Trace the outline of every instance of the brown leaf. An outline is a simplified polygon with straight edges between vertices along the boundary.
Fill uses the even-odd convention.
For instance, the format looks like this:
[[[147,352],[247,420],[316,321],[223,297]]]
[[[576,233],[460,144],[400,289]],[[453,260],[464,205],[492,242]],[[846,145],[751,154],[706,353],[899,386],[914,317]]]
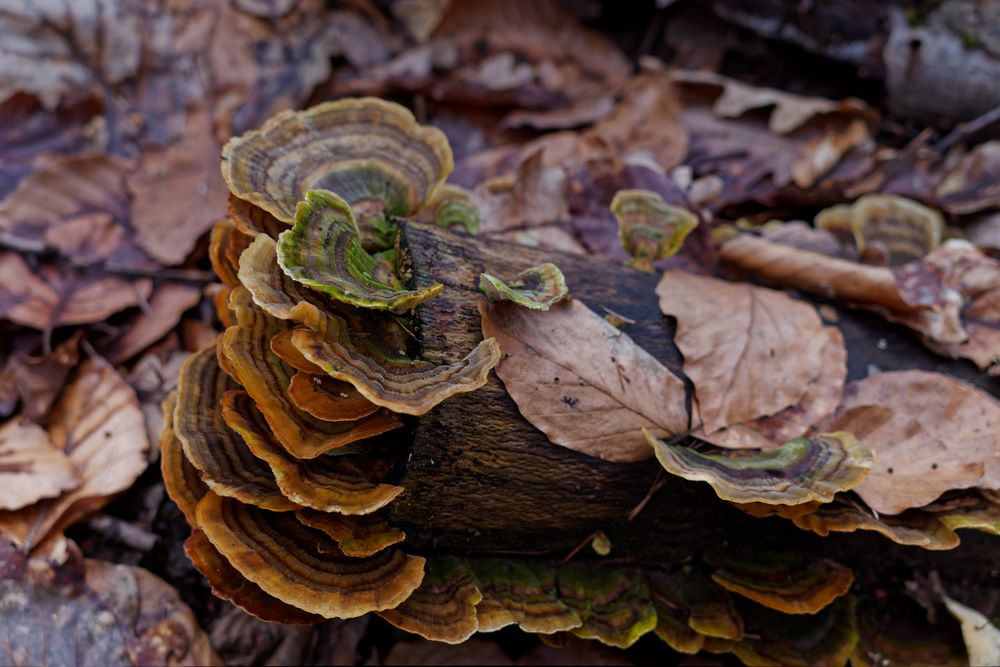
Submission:
[[[102,507],[115,494],[129,487],[147,465],[146,453],[149,447],[141,410],[134,392],[108,363],[99,357],[93,357],[82,365],[53,408],[50,420],[49,434],[54,445],[68,456],[80,485],[56,498],[44,500],[20,510],[0,512],[0,532],[5,532],[26,550]]]
[[[1000,204],[1000,141],[989,141],[977,146],[971,151],[944,177],[935,194],[935,200],[945,211],[955,214],[966,214],[997,208]]]
[[[78,345],[83,332],[80,331],[58,345],[52,352],[38,356],[31,356],[23,351],[14,351],[0,370],[0,400],[20,400],[24,416],[30,420],[38,422],[46,416],[61,390],[71,370],[78,362]]]
[[[484,234],[554,222],[566,217],[566,176],[561,168],[545,166],[540,150],[527,158],[512,177],[500,177],[486,181],[474,190],[472,201],[481,214],[480,231]]]
[[[53,497],[78,485],[71,463],[64,452],[54,446],[45,430],[33,423],[14,419],[0,426],[0,510],[15,510],[45,498]]]
[[[86,560],[84,577],[77,590],[57,583],[67,576],[60,571],[79,566],[71,561],[48,576],[56,582],[42,577],[25,577],[23,571],[0,580],[0,588],[4,602],[4,614],[0,615],[0,630],[7,639],[0,650],[0,662],[12,665],[49,664],[68,665],[221,665],[205,634],[198,626],[195,616],[170,585],[143,569],[95,560]]]
[[[183,313],[197,304],[201,298],[201,291],[197,286],[174,282],[168,282],[157,287],[149,300],[149,310],[132,315],[122,323],[123,334],[100,347],[100,351],[111,363],[118,364],[123,363],[143,351],[165,335],[177,325]]]
[[[853,489],[871,507],[880,513],[897,514],[906,509],[926,505],[948,490],[975,487],[1000,490],[1000,403],[988,395],[942,374],[914,370],[881,373],[847,385],[842,403],[836,414],[817,428],[824,430],[843,430],[853,433],[859,441],[876,451],[875,464],[863,481]]]
[[[532,311],[510,303],[480,304],[484,336],[496,336],[504,356],[495,370],[523,415],[555,443],[588,455],[618,462],[644,460],[653,455],[641,434],[643,427],[666,437],[686,431],[688,423],[683,382],[627,336],[577,300],[569,299],[553,306],[549,311]]]
[[[773,449],[807,433],[813,425],[835,410],[840,401],[847,372],[847,353],[842,335],[836,327],[826,326],[821,334],[827,338],[822,350],[820,374],[809,382],[805,393],[799,402],[773,415],[742,423],[737,423],[710,434],[695,431],[694,436],[721,447],[734,448]]]
[[[684,358],[684,372],[695,385],[695,402],[703,431],[709,435],[725,427],[772,415],[799,403],[822,368],[824,346],[829,339],[824,335],[822,323],[813,306],[792,299],[784,293],[743,283],[732,283],[673,270],[665,272],[657,288],[661,312],[677,319],[676,342]]]
[[[188,124],[181,140],[161,150],[146,151],[137,169],[127,176],[128,187],[132,195],[132,224],[136,231],[136,240],[148,253],[162,263],[168,265],[181,263],[192,249],[199,236],[208,230],[226,211],[229,193],[218,173],[220,147],[214,139],[210,118],[207,113],[192,112],[188,119]]]
[[[27,92],[39,97],[47,108],[54,108],[64,96],[77,90],[121,83],[139,70],[142,52],[142,35],[139,8],[121,0],[105,2],[50,3],[46,2],[14,3],[6,7],[0,18],[0,30],[6,37],[0,74],[0,101],[17,92]]]
[[[129,280],[96,272],[82,271],[49,264],[40,264],[34,272],[19,254],[8,251],[0,254],[0,316],[20,324],[42,330],[49,330],[57,326],[98,322],[121,310],[145,302],[152,290],[152,282],[147,278]]]

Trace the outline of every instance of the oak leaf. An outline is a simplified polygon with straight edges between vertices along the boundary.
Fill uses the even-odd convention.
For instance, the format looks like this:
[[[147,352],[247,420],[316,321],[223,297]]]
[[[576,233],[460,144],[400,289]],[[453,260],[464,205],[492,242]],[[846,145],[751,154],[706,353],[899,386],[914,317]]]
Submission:
[[[743,283],[733,283],[676,270],[666,271],[656,289],[662,313],[677,319],[676,342],[684,358],[683,372],[694,382],[696,411],[703,431],[707,436],[728,426],[775,414],[800,402],[813,381],[823,370],[823,349],[828,340],[817,312],[811,305],[793,299],[784,293]]]
[[[684,382],[630,338],[579,301],[571,299],[553,305],[548,311],[533,311],[508,302],[492,304],[480,303],[484,336],[497,338],[504,356],[495,371],[527,420],[546,434],[552,442],[587,455],[618,462],[648,459],[653,454],[640,433],[644,428],[663,437],[684,433],[688,427]]]

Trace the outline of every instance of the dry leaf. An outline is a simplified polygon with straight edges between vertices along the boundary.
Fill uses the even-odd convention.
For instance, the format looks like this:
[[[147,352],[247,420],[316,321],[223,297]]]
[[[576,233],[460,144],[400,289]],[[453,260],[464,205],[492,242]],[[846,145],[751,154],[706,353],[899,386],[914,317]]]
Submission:
[[[55,447],[66,454],[72,464],[79,486],[55,498],[43,500],[21,510],[0,512],[0,532],[5,532],[24,548],[29,548],[100,508],[109,501],[111,496],[129,487],[146,467],[148,444],[142,413],[133,390],[106,361],[97,356],[84,362],[53,408],[50,419],[49,434]]]
[[[643,427],[663,437],[686,432],[688,423],[683,382],[630,338],[578,301],[571,299],[554,305],[549,311],[533,311],[508,303],[480,304],[484,336],[497,338],[504,356],[495,370],[524,416],[555,443],[588,455],[617,462],[644,460],[654,454],[641,435]]]
[[[480,231],[484,234],[506,231],[520,227],[532,227],[542,224],[555,222],[566,217],[566,176],[561,168],[544,166],[543,153],[539,151],[528,157],[520,166],[513,177],[500,177],[486,181],[473,192],[472,201],[481,214]]]
[[[81,0],[70,3],[42,0],[31,2],[6,0],[0,13],[0,33],[5,34],[0,70],[0,102],[17,92],[27,92],[36,96],[49,108],[54,108],[65,95],[78,90],[119,84],[138,71],[142,53],[142,34],[139,8],[121,0]]]
[[[870,472],[854,490],[871,507],[881,513],[894,514],[930,503],[948,490],[975,487],[1000,490],[1000,403],[990,396],[943,374],[912,370],[881,373],[847,385],[842,404],[835,415],[818,427],[822,430],[842,430],[854,434],[860,442],[876,451],[876,462]]]
[[[54,265],[40,264],[34,272],[18,253],[8,251],[0,254],[0,316],[20,324],[42,330],[49,330],[58,326],[99,322],[119,311],[145,302],[152,290],[152,281],[146,278],[132,280]]]
[[[16,510],[40,499],[53,497],[78,485],[71,462],[63,451],[54,446],[45,430],[35,424],[15,419],[0,426],[0,510]]]
[[[205,634],[198,626],[195,616],[170,585],[143,569],[95,560],[80,563],[77,557],[43,576],[32,576],[9,556],[3,564],[4,577],[0,581],[0,596],[4,611],[0,616],[0,632],[7,638],[0,650],[0,663],[11,665],[121,666],[144,665],[221,665]],[[76,586],[59,585],[67,579],[78,582]]]
[[[677,318],[676,342],[684,358],[684,373],[694,382],[697,412],[702,430],[709,435],[725,427],[772,415],[799,403],[822,368],[824,346],[828,340],[816,310],[809,304],[794,300],[784,293],[743,283],[734,283],[673,270],[665,272],[656,290],[663,314]]]
[[[737,423],[710,434],[695,433],[696,437],[721,447],[736,448],[773,449],[795,438],[805,435],[815,423],[835,410],[840,402],[847,373],[847,352],[841,332],[835,327],[828,326],[823,328],[823,334],[827,340],[822,349],[820,374],[810,381],[802,398],[799,402],[773,415],[742,423]]]
[[[46,416],[61,390],[69,373],[78,362],[79,355],[78,344],[84,332],[79,331],[58,345],[52,352],[38,356],[31,356],[23,351],[13,351],[0,370],[0,396],[3,400],[16,402],[19,397],[24,417],[32,421],[39,422]]]
[[[183,313],[197,304],[201,298],[201,290],[196,286],[182,283],[170,282],[157,287],[149,300],[149,308],[147,312],[140,312],[130,317],[122,323],[123,334],[98,349],[112,363],[119,364],[125,362],[146,349],[173,329],[178,323]]]
[[[161,150],[150,150],[145,153],[137,170],[129,174],[127,181],[132,197],[132,222],[138,243],[152,256],[165,265],[178,264],[189,254],[200,235],[210,229],[226,209],[229,193],[218,173],[220,147],[213,137],[210,117],[204,111],[189,114],[187,126],[180,140]]]

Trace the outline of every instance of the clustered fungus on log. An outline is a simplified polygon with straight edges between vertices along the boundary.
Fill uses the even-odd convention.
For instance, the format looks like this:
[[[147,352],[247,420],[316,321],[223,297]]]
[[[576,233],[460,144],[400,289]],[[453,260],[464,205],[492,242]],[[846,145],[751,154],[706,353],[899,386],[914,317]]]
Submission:
[[[435,282],[415,288],[399,228],[414,221],[474,231],[479,217],[465,191],[444,183],[452,167],[451,151],[441,132],[421,125],[401,106],[370,98],[325,103],[306,111],[283,113],[224,147],[222,172],[232,194],[228,217],[212,231],[210,258],[224,286],[216,303],[226,329],[215,346],[191,356],[181,371],[178,389],[164,404],[165,424],[160,443],[165,487],[193,528],[185,550],[217,595],[270,622],[303,623],[375,613],[401,629],[449,643],[509,626],[538,634],[568,633],[625,648],[650,633],[681,653],[730,652],[749,664],[840,664],[881,640],[851,594],[853,571],[828,557],[717,545],[677,563],[614,557],[617,549],[601,531],[593,533],[595,558],[579,559],[448,552],[409,541],[387,512],[402,493],[398,472],[407,455],[407,425],[452,398],[485,387],[494,368],[520,413],[555,446],[627,466],[655,457],[668,474],[709,484],[717,495],[752,517],[779,516],[814,534],[872,530],[903,544],[946,550],[957,545],[956,527],[999,532],[997,497],[971,481],[968,489],[893,516],[880,516],[844,494],[864,481],[877,457],[851,426],[855,417],[874,429],[893,423],[887,414],[845,412],[820,428],[810,428],[840,404],[845,375],[843,338],[803,303],[793,304],[802,327],[789,335],[809,362],[794,380],[798,394],[758,396],[765,406],[690,405],[688,384],[702,389],[698,354],[681,326],[675,339],[685,357],[683,378],[570,293],[558,266],[546,262],[506,275],[480,274],[478,308],[485,337],[461,359],[422,358],[415,316],[433,299],[448,300],[448,289]],[[625,191],[614,199],[623,242],[640,270],[676,252],[699,218],[645,191]],[[666,273],[658,291],[664,315],[684,301],[682,291],[714,279]],[[705,294],[753,289],[749,302],[785,306],[786,294],[729,284],[704,287]],[[554,406],[539,388],[548,382],[575,388]],[[878,230],[851,228],[873,243]],[[879,655],[899,655],[888,638]],[[939,242],[928,230],[928,248]]]

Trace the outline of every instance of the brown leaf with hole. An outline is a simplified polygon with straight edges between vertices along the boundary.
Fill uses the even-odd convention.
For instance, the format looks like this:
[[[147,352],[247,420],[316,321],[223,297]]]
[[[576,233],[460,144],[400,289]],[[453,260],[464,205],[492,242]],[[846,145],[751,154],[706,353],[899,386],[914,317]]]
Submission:
[[[552,442],[587,455],[618,462],[647,460],[653,453],[641,435],[642,428],[667,437],[685,432],[688,426],[684,382],[631,339],[579,301],[570,299],[554,305],[547,311],[533,311],[509,302],[479,304],[484,336],[497,337],[503,356],[495,371],[527,420],[546,434]]]
[[[80,485],[54,498],[42,500],[20,510],[0,512],[0,531],[8,534],[21,546],[28,549],[101,508],[116,494],[128,488],[147,466],[148,441],[142,412],[134,391],[107,362],[99,357],[93,357],[83,363],[54,406],[49,422],[49,434],[54,445],[68,456]]]
[[[906,509],[926,505],[948,490],[978,487],[995,490],[1000,489],[1000,403],[990,396],[946,375],[916,370],[881,373],[847,385],[842,403],[837,413],[821,425],[822,430],[845,430],[876,452],[876,462],[864,480],[853,489],[871,507],[880,513],[897,514]]]
[[[71,463],[64,451],[54,446],[47,433],[39,426],[30,422],[14,419],[0,426],[0,510],[16,510],[31,504],[43,498],[51,498],[76,487],[78,483]]]
[[[815,308],[774,290],[671,270],[665,272],[656,289],[662,313],[677,319],[676,342],[684,358],[683,372],[694,382],[696,413],[702,429],[709,436],[720,429],[775,414],[800,402],[823,367],[823,349],[828,340]]]
[[[772,449],[807,433],[812,425],[835,410],[840,401],[847,372],[847,352],[841,332],[835,327],[825,326],[821,335],[826,336],[826,343],[822,346],[821,372],[808,383],[806,391],[799,402],[772,415],[741,423],[733,424],[710,434],[699,431],[693,435],[721,447],[735,448]]]

